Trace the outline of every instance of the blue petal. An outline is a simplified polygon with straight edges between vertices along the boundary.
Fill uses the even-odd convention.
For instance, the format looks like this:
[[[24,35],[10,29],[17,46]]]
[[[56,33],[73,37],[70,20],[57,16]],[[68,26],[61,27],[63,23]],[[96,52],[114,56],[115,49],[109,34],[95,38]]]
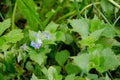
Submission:
[[[41,47],[42,43],[41,39],[40,41],[39,39],[37,43],[36,43],[33,41],[32,40],[30,45],[36,49],[39,49]]]

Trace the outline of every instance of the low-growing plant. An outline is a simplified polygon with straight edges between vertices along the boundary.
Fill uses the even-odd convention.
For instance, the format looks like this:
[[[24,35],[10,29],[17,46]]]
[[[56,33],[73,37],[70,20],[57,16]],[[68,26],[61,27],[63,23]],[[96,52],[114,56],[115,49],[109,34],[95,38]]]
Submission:
[[[59,1],[53,0],[13,0],[9,1],[1,1],[2,5],[6,7],[6,5],[10,8],[6,13],[0,12],[0,16],[2,20],[0,23],[0,80],[115,80],[119,80],[120,74],[120,55],[119,51],[120,47],[119,36],[120,35],[119,26],[120,14],[119,16],[120,9],[120,5],[118,4],[119,0],[114,1],[112,0],[72,0],[64,0],[66,1],[58,0]],[[12,6],[13,4],[13,10],[11,10]],[[57,5],[54,4],[59,4]]]

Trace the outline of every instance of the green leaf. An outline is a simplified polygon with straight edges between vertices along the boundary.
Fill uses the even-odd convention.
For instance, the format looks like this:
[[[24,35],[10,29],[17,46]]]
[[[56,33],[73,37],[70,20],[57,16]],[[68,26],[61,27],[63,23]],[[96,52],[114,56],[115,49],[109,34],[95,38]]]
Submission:
[[[87,54],[83,53],[85,54],[80,54],[77,56],[73,57],[73,61],[82,71],[86,73],[88,71],[89,61],[89,54]]]
[[[119,61],[114,54],[114,53],[110,48],[106,48],[101,50],[97,50],[100,48],[96,49],[91,53],[91,55],[90,59],[91,65],[94,65],[92,67],[96,68],[96,70],[100,72],[101,73],[102,73],[108,70],[112,69],[116,67],[120,64]]]
[[[34,30],[38,30],[38,23],[40,25],[40,29],[43,29],[43,26],[41,20],[40,20],[36,10],[35,7],[36,7],[34,1],[32,0],[17,0],[18,6],[17,6],[20,12],[24,17],[26,20],[27,18],[28,25],[30,26],[29,29]]]
[[[116,29],[112,26],[107,24],[105,25],[103,26],[105,26],[105,30],[103,31],[102,36],[113,38],[116,34],[116,33],[113,29]],[[112,28],[112,27],[113,27],[114,28]]]
[[[37,53],[34,51],[30,51],[29,56],[30,54],[30,59],[34,61],[40,65],[44,64],[47,58],[47,56],[43,53]]]
[[[3,76],[0,72],[0,80],[4,80],[4,74]]]
[[[43,40],[43,44],[46,44],[44,45],[49,44],[57,44],[55,43],[56,39],[56,33],[50,33],[50,39],[47,39]]]
[[[2,22],[0,22],[0,37],[4,31],[10,27],[11,23],[10,19],[7,19]]]
[[[10,44],[5,43],[1,46],[0,45],[0,49],[3,51],[6,51],[10,46]]]
[[[46,13],[45,17],[46,17],[45,21],[43,23],[46,27],[46,23],[47,25],[48,23],[51,19],[53,15],[54,15],[56,11],[52,9],[52,10],[47,13]]]
[[[3,73],[6,69],[6,67],[4,63],[0,63],[0,73]]]
[[[90,27],[90,32],[93,32],[100,29],[104,28],[104,24],[103,26],[104,23],[98,19],[99,18],[95,15],[93,19],[91,20]]]
[[[96,74],[88,74],[87,77],[91,80],[98,80],[98,75]]]
[[[89,69],[93,68],[100,65],[100,62],[104,60],[104,59],[100,61],[100,51],[104,50],[101,48],[103,48],[102,45],[96,45],[94,48],[90,49],[89,48],[90,60],[91,66],[89,66]]]
[[[75,74],[69,74],[71,75],[67,75],[65,79],[66,80],[75,80]]]
[[[99,55],[95,56],[94,57],[100,56],[99,57],[97,60],[100,62],[96,65],[96,70],[97,70],[102,73],[110,69],[112,69],[118,66],[119,65],[120,65],[119,61],[114,54],[114,53],[110,48],[106,48],[105,50],[104,48],[102,52],[101,50],[101,55],[97,54]],[[95,57],[94,60],[91,61],[97,62],[96,61]],[[98,53],[100,53],[99,51]],[[95,62],[95,64],[96,64],[96,63]]]
[[[35,40],[35,36],[37,33],[37,32],[30,30],[29,31],[29,36],[30,40]]]
[[[101,6],[104,12],[108,14],[109,17],[111,13],[113,13],[114,8],[112,4],[108,2],[110,1],[107,0],[101,0]]]
[[[79,42],[82,46],[86,46],[93,47],[95,44],[93,39],[91,39],[93,38],[89,36],[83,39]]]
[[[104,27],[103,29],[97,30],[93,32],[88,36],[84,38],[80,41],[81,44],[87,46],[91,47],[95,46],[95,43],[98,39],[99,41],[100,35],[101,37],[103,30],[104,32]]]
[[[59,74],[61,71],[62,67],[60,66],[55,66],[57,65],[53,66],[57,71]]]
[[[50,66],[48,70],[48,79],[51,80],[62,80],[62,75],[59,75],[56,69],[52,66]]]
[[[65,33],[67,33],[69,29],[67,25],[68,24],[61,24],[59,29],[61,29],[59,30]]]
[[[67,50],[63,50],[63,51],[56,53],[55,59],[58,63],[60,66],[64,65],[64,64],[70,55],[70,54]]]
[[[32,78],[29,80],[41,80],[39,79],[34,75],[36,74],[32,74]]]
[[[0,46],[2,46],[3,45],[5,41],[4,42],[4,38],[0,37]]]
[[[66,33],[65,36],[66,38],[65,43],[67,44],[71,44],[73,41],[73,36],[70,34]]]
[[[90,34],[90,38],[91,37],[93,41],[97,41],[100,37],[103,31],[104,31],[104,27],[103,29],[97,30],[94,32]]]
[[[15,71],[15,66],[14,65],[15,61],[14,63],[15,59],[15,53],[13,52],[9,52],[11,51],[4,53],[4,63],[6,67],[6,70],[9,72],[14,73]]]
[[[50,22],[47,26],[45,30],[46,31],[51,32],[49,33],[54,33],[57,29],[59,25],[54,23],[55,22]]]
[[[66,38],[65,39],[65,34],[63,32],[59,31],[57,31],[56,34],[56,39],[57,41],[61,41],[65,42]]]
[[[71,63],[68,63],[65,67],[65,69],[68,74],[71,74],[75,73],[76,74],[80,72],[80,68],[77,66]]]
[[[111,48],[113,46],[120,46],[120,42],[119,42],[113,38],[101,38],[96,42],[99,44],[101,44],[105,46],[103,47],[107,47]]]
[[[87,20],[83,19],[73,19],[75,20],[71,20],[69,21],[71,25],[73,28],[72,30],[75,32],[77,32],[83,37],[81,38],[88,36],[89,32],[89,28],[88,25]]]
[[[114,54],[114,52],[109,48],[107,48],[103,50],[101,55],[101,59],[100,57],[101,61],[100,66],[96,69],[100,72],[104,72],[110,69],[112,69],[118,66],[119,64],[120,66],[119,61]],[[103,59],[105,60],[102,60]]]
[[[23,37],[23,35],[22,30],[18,29],[15,29],[11,31],[2,37],[6,40],[6,41],[12,43],[16,43],[16,42],[21,40]]]
[[[26,66],[25,66],[27,70],[32,71],[34,70],[34,68],[30,61],[29,60],[26,64]]]

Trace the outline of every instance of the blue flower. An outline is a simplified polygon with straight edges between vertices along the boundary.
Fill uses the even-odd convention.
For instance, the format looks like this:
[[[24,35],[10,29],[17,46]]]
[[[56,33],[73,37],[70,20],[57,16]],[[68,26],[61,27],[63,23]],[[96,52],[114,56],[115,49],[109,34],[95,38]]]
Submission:
[[[36,49],[39,49],[41,47],[42,43],[43,42],[39,39],[38,38],[37,42],[31,41],[31,44],[30,45]]]
[[[37,37],[38,35],[39,34],[34,34],[34,37]]]
[[[44,32],[42,33],[46,35],[44,36],[48,39],[50,39],[50,34],[48,32]]]

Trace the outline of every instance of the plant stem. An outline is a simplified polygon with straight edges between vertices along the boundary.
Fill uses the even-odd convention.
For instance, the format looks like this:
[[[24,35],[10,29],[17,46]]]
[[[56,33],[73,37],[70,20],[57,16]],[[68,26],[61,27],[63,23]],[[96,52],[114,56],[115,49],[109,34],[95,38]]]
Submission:
[[[13,31],[15,24],[14,26],[15,19],[15,15],[17,7],[17,0],[16,0],[15,5],[13,10],[12,19],[12,28],[11,28]]]
[[[70,12],[67,14],[66,14],[58,19],[56,22],[60,22],[59,21],[68,17],[74,14],[75,14],[75,10],[71,12]]]
[[[114,26],[115,26],[117,22],[120,18],[120,15],[115,21],[113,25]]]
[[[4,20],[4,16],[3,18],[1,11],[0,13],[0,18],[1,16],[2,20]]]
[[[99,3],[101,2],[94,2],[96,3],[92,3],[84,7],[80,12],[81,13],[86,9],[92,6],[94,5],[92,4],[97,5],[101,4]]]
[[[108,74],[111,78],[113,80],[113,78],[110,72],[110,71],[107,72]]]
[[[67,14],[66,14],[58,19],[56,22],[60,22],[59,21],[68,17],[72,15],[74,15],[75,16],[76,15],[76,11],[75,10],[71,12],[70,12]],[[80,12],[80,14],[84,12],[83,11],[92,6],[94,4],[92,3],[88,5],[83,8]],[[96,5],[100,4],[100,2],[95,2],[94,5]],[[72,16],[72,17],[73,17],[74,16]]]
[[[92,3],[84,7],[80,12],[80,15],[82,13],[88,8],[92,6],[94,5],[92,4],[97,5],[99,5],[101,3],[99,2],[94,2],[96,3]],[[75,16],[77,14],[74,14],[71,18]]]
[[[78,2],[75,0],[74,0],[74,4],[76,9],[78,19],[81,18],[80,12],[79,9]]]
[[[107,0],[118,8],[120,9],[120,5],[116,3],[116,2],[112,0]]]

